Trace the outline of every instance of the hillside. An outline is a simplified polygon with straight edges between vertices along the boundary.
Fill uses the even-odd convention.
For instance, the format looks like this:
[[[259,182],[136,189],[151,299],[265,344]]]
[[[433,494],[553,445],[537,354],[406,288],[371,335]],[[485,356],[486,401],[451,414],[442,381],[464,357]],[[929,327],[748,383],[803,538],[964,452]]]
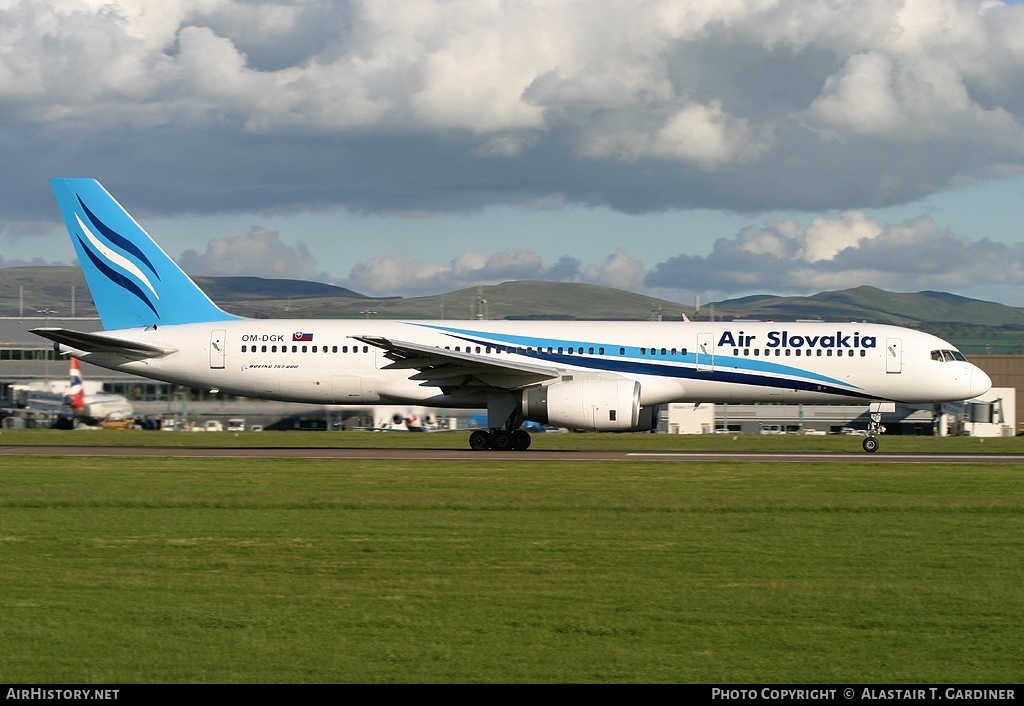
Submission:
[[[863,286],[852,289],[821,293],[807,297],[783,297],[760,295],[714,303],[716,314],[749,318],[770,319],[817,318],[829,320],[863,320],[909,326],[932,322],[981,324],[987,326],[1024,326],[1024,309],[978,300],[941,292],[895,293],[868,286]]]
[[[1024,353],[1024,309],[938,292],[894,293],[867,286],[803,297],[759,295],[705,304],[696,317],[691,306],[634,293],[590,284],[530,281],[521,281],[464,289],[428,297],[400,298],[371,298],[341,287],[313,282],[242,277],[195,277],[196,282],[225,310],[242,316],[262,318],[347,318],[470,319],[480,315],[490,319],[525,318],[596,320],[646,320],[661,314],[665,320],[678,320],[683,312],[694,319],[729,319],[869,321],[920,328],[947,339],[968,353]],[[0,269],[0,316],[37,315],[44,310],[70,316],[74,297],[74,313],[79,316],[97,315],[78,267],[21,267]]]

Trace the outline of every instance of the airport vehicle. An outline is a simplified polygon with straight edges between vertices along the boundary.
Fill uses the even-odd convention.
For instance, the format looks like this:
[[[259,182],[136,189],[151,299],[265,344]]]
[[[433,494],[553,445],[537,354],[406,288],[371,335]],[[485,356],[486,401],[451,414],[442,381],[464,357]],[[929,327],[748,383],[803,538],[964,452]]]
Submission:
[[[468,439],[472,449],[528,449],[531,437],[522,427],[527,420],[560,427],[621,432],[649,430],[657,426],[659,405],[671,402],[832,402],[870,405],[872,422],[863,449],[876,451],[883,413],[898,403],[930,403],[968,399],[987,392],[992,381],[947,342],[926,333],[893,326],[861,323],[655,322],[295,320],[251,320],[228,314],[215,305],[95,179],[60,178],[50,180],[105,330],[94,334],[58,328],[39,328],[32,331],[55,342],[57,351],[102,366],[172,383],[256,398],[344,405],[408,404],[442,408],[487,408],[487,428],[473,431]]]

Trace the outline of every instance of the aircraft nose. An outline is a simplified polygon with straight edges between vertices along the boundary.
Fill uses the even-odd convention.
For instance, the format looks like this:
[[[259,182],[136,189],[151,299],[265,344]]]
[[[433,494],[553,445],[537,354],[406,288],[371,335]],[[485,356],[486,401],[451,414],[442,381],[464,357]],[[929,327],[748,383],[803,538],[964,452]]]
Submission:
[[[973,366],[970,379],[970,388],[971,398],[977,397],[989,391],[992,386],[991,378],[982,370],[976,366]]]

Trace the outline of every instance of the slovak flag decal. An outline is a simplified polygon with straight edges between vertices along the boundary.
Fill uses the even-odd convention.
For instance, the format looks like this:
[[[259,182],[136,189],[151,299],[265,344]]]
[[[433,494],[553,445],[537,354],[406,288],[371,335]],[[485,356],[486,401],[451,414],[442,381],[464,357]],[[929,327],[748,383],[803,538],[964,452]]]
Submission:
[[[293,342],[298,342],[313,341],[313,333],[301,332],[295,332],[293,335]]]

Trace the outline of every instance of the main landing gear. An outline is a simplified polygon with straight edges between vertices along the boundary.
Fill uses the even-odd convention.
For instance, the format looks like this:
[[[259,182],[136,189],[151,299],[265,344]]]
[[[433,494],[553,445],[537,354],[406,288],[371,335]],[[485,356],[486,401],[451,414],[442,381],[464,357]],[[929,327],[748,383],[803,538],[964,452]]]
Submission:
[[[520,451],[528,449],[531,444],[532,439],[529,433],[522,429],[511,430],[501,429],[487,430],[479,429],[471,433],[469,440],[470,447],[475,451],[494,450],[505,450]]]
[[[870,413],[870,421],[868,427],[868,436],[863,440],[862,445],[864,451],[870,453],[876,452],[880,444],[876,436],[885,432],[885,428],[881,423],[881,412],[873,412]]]

